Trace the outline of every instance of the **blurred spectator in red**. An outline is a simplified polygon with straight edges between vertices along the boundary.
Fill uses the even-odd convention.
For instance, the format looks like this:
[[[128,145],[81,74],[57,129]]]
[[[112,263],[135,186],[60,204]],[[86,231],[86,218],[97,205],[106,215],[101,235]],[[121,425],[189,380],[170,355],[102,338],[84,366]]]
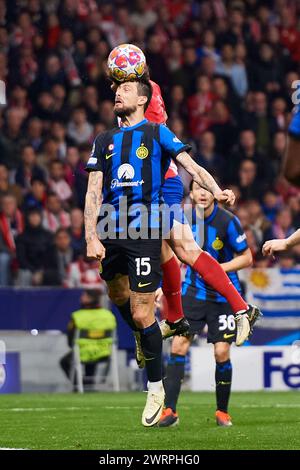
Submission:
[[[63,163],[59,160],[55,160],[50,163],[49,172],[49,188],[55,193],[65,206],[72,197],[72,192],[70,187],[64,178],[64,168]]]
[[[189,125],[190,131],[193,137],[196,138],[208,128],[211,121],[210,116],[210,112],[213,106],[214,101],[215,97],[211,90],[211,84],[207,76],[203,75],[199,75],[197,79],[197,90],[196,94],[190,97],[188,101],[189,121]]]
[[[71,222],[69,213],[63,209],[61,201],[56,193],[49,193],[47,197],[46,207],[43,212],[43,219],[42,223],[43,227],[53,233],[54,233],[60,228],[69,228]]]
[[[34,54],[33,50],[31,46],[28,46],[21,49],[20,52],[19,68],[16,72],[20,77],[20,81],[23,87],[29,87],[34,83],[37,78],[38,72],[39,67],[38,62]],[[14,80],[18,81],[16,76]]]
[[[89,260],[83,257],[81,257],[76,261],[70,264],[68,271],[67,276],[64,282],[64,286],[70,288],[89,288],[93,289],[95,288],[105,290],[103,283],[99,275],[99,262],[96,260]]]
[[[58,17],[55,13],[51,13],[48,15],[47,24],[47,28],[46,32],[47,38],[47,46],[49,50],[54,49],[57,45],[59,37],[61,30],[59,21]]]
[[[7,194],[1,197],[0,226],[0,287],[7,286],[11,283],[11,264],[16,255],[16,248],[15,241],[18,235],[21,234],[24,228],[24,224],[23,217],[20,211],[17,207],[17,199],[11,194]]]
[[[19,14],[17,19],[17,23],[12,32],[10,40],[13,47],[22,47],[31,46],[33,38],[36,33],[36,28],[33,26],[31,17],[28,11],[24,11]]]
[[[300,37],[299,32],[296,27],[296,18],[293,14],[293,12],[290,8],[286,7],[287,8],[282,8],[281,13],[280,41],[283,46],[287,48],[291,55],[291,59],[297,64],[300,60]]]

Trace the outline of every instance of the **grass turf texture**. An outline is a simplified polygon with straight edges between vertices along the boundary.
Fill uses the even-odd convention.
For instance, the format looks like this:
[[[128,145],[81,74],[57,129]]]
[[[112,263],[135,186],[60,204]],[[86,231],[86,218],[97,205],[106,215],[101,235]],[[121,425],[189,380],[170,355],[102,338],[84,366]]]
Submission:
[[[0,447],[36,449],[99,449],[103,450],[116,449],[167,450],[200,449],[299,449],[300,435],[300,392],[248,393],[232,393],[230,411],[235,425],[231,428],[221,428],[216,426],[214,416],[214,404],[215,398],[213,393],[194,393],[186,392],[181,395],[178,411],[180,416],[180,425],[175,428],[144,428],[140,423],[142,410],[147,396],[143,393],[97,393],[80,395],[76,394],[48,394],[0,395]]]

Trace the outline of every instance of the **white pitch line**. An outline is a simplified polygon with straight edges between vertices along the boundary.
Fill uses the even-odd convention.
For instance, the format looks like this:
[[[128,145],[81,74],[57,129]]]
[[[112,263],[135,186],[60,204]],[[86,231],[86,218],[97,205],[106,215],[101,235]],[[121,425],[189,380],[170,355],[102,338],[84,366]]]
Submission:
[[[244,404],[242,405],[235,405],[235,407],[248,408],[289,408],[300,408],[300,404],[247,404],[249,405]]]
[[[18,412],[35,411],[39,412],[48,411],[55,411],[60,410],[65,411],[90,410],[94,408],[86,407],[65,407],[60,408],[54,407],[44,407],[42,408],[0,408],[0,411],[7,411]]]
[[[28,450],[30,449],[20,448],[7,448],[3,447],[2,449],[0,446],[0,450]]]
[[[37,408],[0,408],[0,411],[19,412],[36,412],[59,411],[81,411],[92,410],[95,408],[85,407],[68,407],[64,408],[50,407],[39,407]],[[278,403],[276,404],[235,404],[234,407],[239,408],[274,408],[300,408],[300,403],[296,404],[286,404]],[[140,409],[140,406],[100,406],[99,409],[116,410],[127,410]],[[184,409],[190,409],[196,406],[198,407],[200,405],[194,405],[190,406],[182,405],[181,408]]]

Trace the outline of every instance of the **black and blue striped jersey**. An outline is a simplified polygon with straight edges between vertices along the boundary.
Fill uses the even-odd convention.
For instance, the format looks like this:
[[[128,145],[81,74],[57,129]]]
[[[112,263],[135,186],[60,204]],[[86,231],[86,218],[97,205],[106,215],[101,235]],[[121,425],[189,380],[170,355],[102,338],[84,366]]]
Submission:
[[[103,204],[112,204],[118,213],[123,196],[127,196],[127,206],[143,204],[151,214],[152,207],[158,206],[162,202],[162,193],[161,188],[164,182],[164,177],[170,163],[171,158],[175,159],[180,152],[190,150],[190,146],[184,144],[171,132],[167,126],[151,123],[145,119],[132,127],[118,127],[100,134],[95,139],[91,155],[86,166],[87,171],[103,171]]]
[[[196,216],[195,209],[190,218],[193,235],[198,244],[221,264],[229,261],[233,259],[234,255],[245,251],[248,247],[246,236],[241,226],[238,218],[233,214],[215,204],[214,209],[209,217],[202,219]],[[182,295],[189,295],[200,300],[206,300],[220,302],[228,302],[225,298],[215,291],[207,284],[203,280],[194,270],[188,267],[186,273],[185,279],[182,285]],[[227,273],[233,284],[241,293],[241,286],[236,272]]]

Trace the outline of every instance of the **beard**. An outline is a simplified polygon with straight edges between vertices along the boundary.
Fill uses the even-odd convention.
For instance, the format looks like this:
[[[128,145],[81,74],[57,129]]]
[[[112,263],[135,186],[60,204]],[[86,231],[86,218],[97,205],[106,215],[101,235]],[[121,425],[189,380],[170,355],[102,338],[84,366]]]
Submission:
[[[127,106],[129,107],[124,106],[123,107],[118,109],[114,108],[114,111],[116,115],[122,119],[127,116],[129,116],[134,113],[137,109],[137,106]]]

